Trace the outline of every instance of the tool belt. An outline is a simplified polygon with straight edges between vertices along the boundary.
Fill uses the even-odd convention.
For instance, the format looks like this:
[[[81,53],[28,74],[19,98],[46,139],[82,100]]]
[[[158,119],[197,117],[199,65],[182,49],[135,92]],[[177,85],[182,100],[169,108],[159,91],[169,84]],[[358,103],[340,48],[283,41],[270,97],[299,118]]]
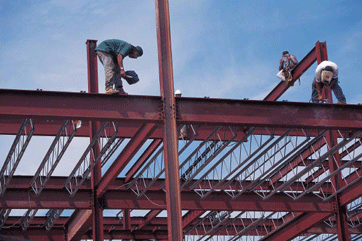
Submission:
[[[285,80],[288,86],[290,84],[291,86],[295,85],[292,83],[293,78],[292,75],[289,70],[289,67],[284,67],[283,70],[283,74],[285,78]]]

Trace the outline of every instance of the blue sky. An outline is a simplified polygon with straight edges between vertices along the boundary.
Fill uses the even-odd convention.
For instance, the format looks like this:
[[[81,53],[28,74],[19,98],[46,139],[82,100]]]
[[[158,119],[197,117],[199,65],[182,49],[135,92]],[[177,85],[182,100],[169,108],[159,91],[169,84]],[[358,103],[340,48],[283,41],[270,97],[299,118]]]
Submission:
[[[175,89],[181,89],[183,96],[240,99],[263,99],[279,82],[276,75],[282,51],[287,50],[301,60],[314,46],[317,41],[327,42],[329,60],[336,62],[339,67],[340,84],[345,93],[348,103],[362,103],[362,95],[359,89],[361,77],[362,49],[362,2],[358,0],[301,1],[233,0],[196,0],[192,1],[170,0],[171,35]],[[125,0],[106,0],[102,1],[88,0],[60,0],[40,1],[0,0],[0,56],[0,83],[2,88],[35,90],[74,91],[87,90],[86,39],[95,39],[99,42],[111,38],[118,38],[143,47],[145,55],[137,60],[126,58],[124,64],[126,68],[135,70],[140,76],[140,82],[132,86],[124,83],[125,90],[131,94],[142,95],[159,95],[158,67],[155,10],[154,0],[135,1]],[[301,85],[297,84],[279,99],[281,100],[309,102],[311,92],[311,85],[316,64],[301,77]],[[99,91],[104,94],[104,75],[103,66],[99,63]]]
[[[296,55],[300,61],[314,46],[317,41],[327,42],[329,60],[336,62],[339,67],[340,84],[347,98],[347,102],[353,104],[362,103],[362,92],[360,88],[362,79],[362,0],[328,0],[324,1],[310,0],[297,1],[289,0],[169,0],[170,8],[172,49],[175,90],[180,89],[185,97],[201,97],[262,100],[280,81],[276,76],[281,55],[284,49]],[[77,92],[88,89],[87,74],[86,39],[96,39],[99,43],[105,39],[118,38],[143,47],[144,55],[137,60],[126,58],[123,63],[126,69],[133,69],[139,74],[140,82],[131,86],[124,82],[124,91],[137,95],[159,95],[160,91],[159,83],[155,11],[155,4],[153,0],[36,0],[29,1],[19,0],[0,0],[0,88],[33,90],[66,91]],[[34,175],[49,146],[38,144],[45,138],[33,137],[15,175]],[[301,78],[301,82],[288,90],[279,100],[306,102],[310,101],[311,85],[316,65],[315,63]],[[71,144],[54,173],[56,175],[69,173],[74,168],[65,161],[75,162],[89,143],[89,139],[83,139]],[[5,159],[15,136],[1,136],[0,161]],[[104,94],[104,73],[102,65],[98,61],[99,83],[99,91]],[[38,153],[38,160],[34,160],[34,152]],[[49,145],[52,137],[47,139]]]

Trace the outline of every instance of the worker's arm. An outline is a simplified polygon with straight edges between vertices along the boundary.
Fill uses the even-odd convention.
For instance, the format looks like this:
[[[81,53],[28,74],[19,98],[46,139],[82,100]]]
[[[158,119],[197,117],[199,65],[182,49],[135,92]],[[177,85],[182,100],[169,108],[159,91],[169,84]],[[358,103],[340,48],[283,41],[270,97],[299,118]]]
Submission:
[[[279,66],[279,70],[280,72],[283,68],[283,62],[280,62]]]
[[[318,100],[322,100],[323,99],[322,94],[322,83],[320,82],[316,82],[316,86],[318,95]]]
[[[332,79],[329,85],[331,89],[332,87],[333,89],[333,87],[335,84],[336,82],[337,84],[338,78],[334,79]]]
[[[279,67],[279,71],[283,69],[283,61],[280,61]]]
[[[121,77],[125,78],[126,76],[126,75],[123,65],[123,56],[122,54],[118,54],[117,57],[117,61],[120,69],[120,73]]]
[[[294,65],[297,65],[298,63],[298,62],[297,58],[293,55],[291,55],[291,59]]]

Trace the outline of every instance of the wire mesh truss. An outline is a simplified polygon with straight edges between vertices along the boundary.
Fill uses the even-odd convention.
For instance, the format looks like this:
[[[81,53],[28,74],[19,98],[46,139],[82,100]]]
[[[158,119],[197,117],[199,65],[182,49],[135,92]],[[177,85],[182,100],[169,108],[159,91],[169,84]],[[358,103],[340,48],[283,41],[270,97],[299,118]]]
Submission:
[[[91,171],[97,163],[97,162],[101,160],[101,166],[105,165],[106,163],[124,139],[122,138],[116,138],[118,131],[118,124],[111,122],[104,122],[98,131],[95,135],[83,154],[75,167],[67,179],[64,186],[73,197],[75,194],[86,179],[89,178]],[[99,155],[95,156],[93,149],[97,142],[100,149],[101,149]],[[100,139],[102,132],[104,136]]]
[[[222,212],[212,211],[203,217],[194,225],[184,232],[185,236],[185,240],[207,241],[208,240],[222,240],[226,237],[228,238],[224,240],[238,240],[243,236],[246,241],[245,237],[250,236],[253,241],[257,236],[261,237],[273,232],[273,231],[282,226],[293,221],[298,216],[293,213],[273,212],[230,212],[220,211]]]
[[[242,136],[236,134],[241,132],[237,127],[223,126],[215,127],[204,140],[196,140],[200,126],[189,125],[189,139],[179,139],[180,173],[183,181],[181,186],[185,190],[194,190],[202,199],[214,192],[226,192],[232,200],[239,197],[244,193],[253,192],[266,200],[276,193],[281,192],[296,200],[307,194],[312,193],[323,200],[327,201],[334,196],[361,178],[361,171],[362,145],[359,131],[354,132],[347,130],[334,130],[337,137],[337,144],[331,147],[326,139],[326,135],[330,130],[281,129],[261,127],[253,127],[243,130]],[[224,240],[236,240],[241,237],[258,235],[266,237],[298,216],[298,213],[266,212],[247,212],[213,211],[203,217],[195,224],[185,230],[186,240],[220,240],[222,236],[229,238]],[[160,146],[154,154],[136,176],[128,183],[130,188],[139,196],[144,195],[155,182],[162,177],[164,170],[162,156],[163,146]],[[98,140],[101,151],[98,157],[93,156],[94,160],[100,161],[103,166],[124,139],[116,138],[118,131],[117,125],[113,123],[103,123],[93,142],[88,147],[82,157],[91,155],[93,147]],[[65,122],[47,153],[46,157],[54,155],[48,160],[58,161],[76,129],[71,122]],[[358,199],[348,205],[348,223],[350,227],[360,227],[362,210],[361,199]],[[63,211],[62,209],[51,209],[47,214],[47,220],[44,225],[47,230],[51,229],[54,223]],[[36,209],[29,209],[24,215],[21,222],[22,229],[26,230],[36,213]],[[93,164],[86,162],[81,158],[77,166],[85,166],[79,169],[82,177],[88,177]],[[344,185],[339,189],[333,185],[331,178],[337,174],[341,175]],[[32,121],[25,120],[19,132],[20,136],[28,133],[27,124],[33,129]],[[3,209],[1,213],[1,220],[5,222],[9,214],[10,209]],[[331,216],[325,223],[332,228],[336,225],[335,217]],[[330,173],[328,161],[331,157],[337,168]],[[73,196],[83,180],[79,180],[77,186],[71,188]],[[149,175],[150,171],[155,174],[152,179]],[[15,144],[21,146],[19,154],[25,145]],[[37,190],[41,191],[41,185],[37,185]],[[27,136],[18,140],[31,138]],[[50,167],[46,173],[53,171]],[[316,239],[320,236],[314,235]]]
[[[359,198],[355,200],[348,205],[347,214],[348,225],[352,228],[356,228],[361,226],[362,224],[362,198]],[[335,226],[335,220],[333,220],[333,224],[331,225]]]
[[[104,166],[123,141],[125,138],[116,138],[118,131],[118,124],[105,122],[104,122],[100,129],[96,134],[94,139],[89,145],[70,175],[64,185],[70,194],[74,196],[82,184],[89,176],[90,172],[98,161],[101,160],[101,165]],[[47,214],[47,219],[44,225],[46,230],[50,230],[63,211],[63,209],[50,209]],[[48,172],[47,177],[49,177],[54,169],[56,164],[64,153],[67,147],[74,136],[77,128],[74,124],[76,122],[71,122],[73,129],[73,131],[68,138],[65,145],[62,145],[62,150],[53,164],[51,172]],[[66,127],[69,123],[66,121],[59,132],[47,154],[53,152],[54,147],[58,140],[60,135],[67,130]],[[92,148],[98,142],[101,151],[98,157],[94,157]],[[44,168],[46,162],[43,161],[36,174],[40,173],[41,168]],[[36,178],[42,178],[35,176],[33,179],[32,183],[36,182]],[[91,162],[90,155],[94,158],[95,162]],[[34,183],[32,186],[34,191]],[[43,186],[46,184],[43,181]]]
[[[223,191],[235,199],[247,192],[254,192],[265,200],[277,193],[282,192],[296,200],[309,193],[313,193],[326,202],[361,178],[361,141],[359,137],[362,132],[336,131],[338,143],[332,147],[327,143],[325,135],[328,130],[315,130],[293,129],[286,130],[281,133],[278,129],[263,128],[257,127],[249,128],[239,140],[232,142],[237,136],[233,135],[226,141],[221,138],[226,130],[233,132],[232,127],[219,127],[213,130],[205,140],[197,142],[193,139],[197,134],[197,128],[193,128],[193,136],[184,146],[180,145],[179,155],[180,159],[180,176],[183,181],[181,185],[183,189],[195,191],[203,198],[216,191]],[[162,145],[144,167],[128,185],[138,196],[142,196],[162,175],[164,171],[162,156]],[[340,173],[344,183],[343,187],[338,189],[330,179]],[[330,172],[327,158],[332,158],[337,167],[334,171]],[[194,148],[190,155],[183,156],[182,154],[187,147]],[[342,159],[341,163],[337,158],[336,153]]]
[[[1,170],[0,173],[0,195],[3,195],[5,193],[6,189],[9,184],[16,169],[31,139],[34,132],[34,121],[31,119],[25,119],[22,124],[15,138]]]
[[[182,188],[197,175],[200,170],[205,167],[221,152],[233,141],[236,136],[235,131],[230,127],[223,127],[219,126],[212,131],[205,140],[198,144],[198,145],[186,158],[180,165],[180,178],[186,181],[184,183],[181,187]],[[163,146],[161,146],[155,154],[151,157],[149,161],[144,167],[128,185],[138,196],[142,196],[164,173],[165,169],[164,170],[163,154]],[[180,149],[178,152],[179,155],[183,154],[186,149],[194,142],[197,136],[197,130],[194,126],[190,125],[190,130],[192,130],[191,139],[183,141],[183,145],[179,145]],[[223,138],[223,133],[225,134],[227,130],[234,134],[227,140]],[[159,188],[163,188],[165,184],[163,183]],[[182,126],[177,129],[181,130]]]
[[[21,220],[21,224],[20,225],[22,229],[22,230],[26,231],[29,226],[31,222],[34,218],[38,210],[36,209],[30,209],[28,210],[27,210],[25,214],[23,216]]]
[[[231,142],[235,136],[226,141],[220,138],[226,127],[217,127],[206,139],[196,144],[193,137],[197,135],[196,128],[192,128],[194,136],[188,141],[179,141],[187,144],[180,146],[179,156],[193,142],[197,145],[192,153],[184,159],[180,158],[180,175],[184,181],[182,187],[196,192],[203,198],[216,191],[224,191],[234,200],[244,193],[254,192],[265,200],[277,193],[282,192],[295,200],[311,192],[326,202],[361,178],[361,132],[341,131],[335,131],[338,142],[335,146],[331,147],[326,139],[327,130],[315,130],[291,129],[282,131],[275,129],[254,127],[248,129],[238,141]],[[223,231],[223,236],[227,235],[227,223],[233,224],[235,219],[228,220],[233,212],[211,212],[208,216],[204,217],[195,225],[184,232],[188,240],[208,240]],[[158,158],[162,152],[162,146],[138,174],[128,185],[138,195],[142,197],[161,175],[163,171],[162,160]],[[255,235],[266,236],[294,219],[299,214],[291,213],[278,213],[280,219],[277,223],[267,215],[265,219],[260,218],[256,221],[258,225],[266,220],[274,223],[274,227],[260,231],[260,226],[254,225],[244,226],[242,231],[234,231],[229,233],[240,233],[229,240],[234,240],[250,231]],[[355,227],[360,224],[360,216],[357,222],[354,213],[360,213],[360,200],[349,213],[349,225]],[[336,188],[330,178],[340,174],[344,184],[342,188]],[[332,158],[337,167],[332,173],[329,169],[328,158]],[[248,211],[243,215],[251,215]],[[211,220],[211,217],[218,217]],[[204,224],[207,218],[207,225]],[[155,174],[152,178],[150,174]]]
[[[75,122],[67,120],[63,124],[51,145],[48,150],[45,156],[33,178],[30,185],[33,191],[38,195],[39,195],[49,179],[56,167],[69,145],[75,135],[77,129],[75,123]]]
[[[311,235],[301,236],[293,240],[296,241],[333,241],[338,240],[338,236],[335,234],[315,234]],[[356,241],[361,240],[362,236],[362,234],[355,235],[357,234],[352,234],[351,237],[351,241]]]
[[[64,210],[62,209],[52,209],[48,211],[46,215],[47,219],[44,225],[47,231],[49,231],[53,226],[55,222],[60,216]]]
[[[135,178],[126,185],[138,196],[142,196],[164,173],[165,169],[164,168],[163,154],[163,144],[156,149],[154,154],[150,156],[149,160],[140,171],[136,173]],[[196,129],[191,125],[190,128],[192,132],[190,139],[184,141],[184,145],[179,149],[178,154],[180,155],[187,149],[196,138],[198,134]],[[178,131],[183,127],[179,126]],[[162,188],[164,187],[164,183],[161,187]]]
[[[35,193],[39,195],[45,186],[47,182],[50,178],[60,160],[74,137],[76,133],[77,128],[79,128],[81,124],[81,120],[73,121],[66,120],[63,124],[48,150],[32,180],[30,186]],[[44,225],[46,230],[50,230],[55,222],[59,217],[63,210],[61,209],[52,209],[47,212],[47,219]],[[38,210],[32,209],[28,209],[24,216],[24,224],[22,225],[23,229],[28,226]]]
[[[0,227],[1,229],[4,225],[7,219],[8,218],[11,211],[11,209],[1,209],[0,212]]]
[[[263,127],[251,127],[240,132],[241,127],[217,126],[211,131],[204,140],[196,140],[200,126],[189,125],[190,139],[179,139],[180,173],[182,180],[182,186],[184,190],[193,190],[203,199],[213,192],[225,192],[233,199],[240,197],[243,193],[254,192],[263,199],[267,199],[276,193],[282,192],[296,200],[309,193],[313,194],[326,201],[360,179],[361,171],[361,132],[345,130],[333,130],[337,137],[337,144],[330,147],[325,135],[332,130],[279,129]],[[244,223],[243,228],[231,230],[226,224],[234,224],[231,220],[236,214],[232,212],[213,212],[215,217],[211,224],[203,224],[204,233],[200,232],[201,228],[194,225],[188,229],[187,236],[204,237],[199,240],[207,240],[213,237],[230,236],[234,238],[247,235],[261,235],[265,237],[283,225],[281,221],[277,222],[266,213],[260,214],[258,219],[254,219],[247,227]],[[97,161],[102,160],[103,166],[124,139],[114,138],[119,131],[114,123],[103,123],[100,131],[96,134],[103,158],[93,157]],[[348,209],[348,219],[350,227],[360,227],[361,199],[352,202]],[[54,144],[46,153],[61,153],[61,149],[65,147],[75,129],[69,121],[66,125],[71,131],[58,130],[62,139],[57,145],[58,152],[53,152]],[[48,212],[45,228],[50,229],[63,210],[55,209]],[[162,145],[145,166],[162,165],[162,154]],[[22,220],[21,226],[25,231],[35,214],[36,210],[29,209]],[[339,189],[332,184],[331,178],[337,174],[341,174],[344,184]],[[266,230],[265,225],[261,218],[263,214],[270,221],[274,221],[276,227]],[[146,167],[138,173],[138,178],[131,181],[137,184],[143,177]],[[336,166],[332,173],[329,169],[328,159],[332,159]],[[335,226],[335,217],[331,216],[326,222],[331,227]],[[283,219],[298,214],[290,213],[278,213]],[[149,187],[145,185],[146,189],[133,189],[137,194],[141,190],[144,195]],[[158,177],[152,181],[158,180],[164,170],[162,166],[158,170]],[[54,160],[58,160],[59,155],[52,154]],[[4,221],[9,210],[4,209]],[[243,214],[251,216],[250,211]],[[89,162],[87,168],[92,168]],[[243,221],[249,219],[244,216]]]

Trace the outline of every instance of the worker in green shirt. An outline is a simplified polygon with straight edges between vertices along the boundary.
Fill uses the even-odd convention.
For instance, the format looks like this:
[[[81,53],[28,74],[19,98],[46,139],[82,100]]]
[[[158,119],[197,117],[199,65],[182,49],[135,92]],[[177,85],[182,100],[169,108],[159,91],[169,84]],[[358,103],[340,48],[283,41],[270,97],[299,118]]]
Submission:
[[[105,73],[105,93],[110,94],[128,94],[123,90],[122,78],[126,78],[126,71],[124,70],[123,59],[128,56],[128,57],[136,59],[143,55],[143,49],[139,46],[134,46],[124,41],[116,39],[112,39],[101,42],[96,48],[96,53],[99,59],[104,67]],[[115,85],[115,88],[112,86]]]

